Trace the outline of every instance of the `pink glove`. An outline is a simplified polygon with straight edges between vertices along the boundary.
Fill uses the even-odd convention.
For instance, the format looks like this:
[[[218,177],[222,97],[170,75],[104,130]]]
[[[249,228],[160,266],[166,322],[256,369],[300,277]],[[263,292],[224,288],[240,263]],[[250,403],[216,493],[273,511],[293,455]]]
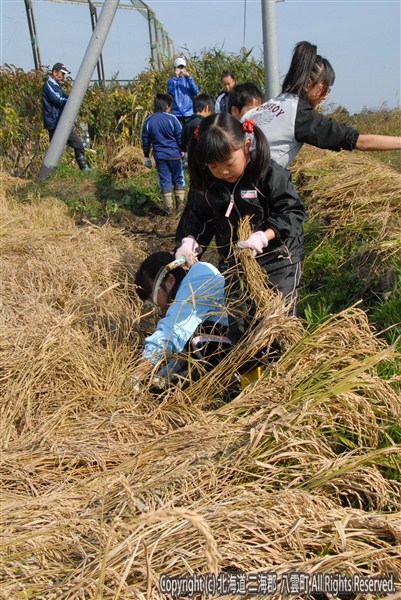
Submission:
[[[179,258],[180,256],[184,256],[186,260],[187,265],[190,267],[198,260],[196,255],[196,251],[199,247],[199,245],[194,238],[190,237],[185,237],[182,239],[181,246],[177,250],[175,254],[175,258]]]
[[[247,240],[238,242],[237,245],[240,248],[251,248],[253,256],[255,256],[262,253],[264,248],[268,246],[268,239],[263,231],[257,231],[252,233]]]

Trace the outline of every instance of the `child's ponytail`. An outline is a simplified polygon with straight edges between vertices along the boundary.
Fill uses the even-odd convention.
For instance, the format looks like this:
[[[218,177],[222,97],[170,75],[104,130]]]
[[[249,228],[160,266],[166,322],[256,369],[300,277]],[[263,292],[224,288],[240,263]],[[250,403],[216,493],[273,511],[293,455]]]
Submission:
[[[270,150],[268,142],[265,135],[259,127],[255,125],[253,128],[253,140],[251,141],[249,173],[251,178],[255,183],[258,181],[263,179],[268,173],[271,168],[270,157]]]
[[[291,93],[305,99],[306,89],[307,85],[316,62],[317,54],[317,46],[305,41],[297,43],[294,49],[290,67],[283,82],[282,89],[282,93]]]
[[[317,46],[305,41],[303,41],[296,44],[293,54],[289,70],[286,75],[282,87],[282,92],[294,94],[303,99],[307,99],[306,89],[310,79],[314,85],[322,80],[328,88],[333,85],[335,77],[335,72],[328,60],[317,54]]]

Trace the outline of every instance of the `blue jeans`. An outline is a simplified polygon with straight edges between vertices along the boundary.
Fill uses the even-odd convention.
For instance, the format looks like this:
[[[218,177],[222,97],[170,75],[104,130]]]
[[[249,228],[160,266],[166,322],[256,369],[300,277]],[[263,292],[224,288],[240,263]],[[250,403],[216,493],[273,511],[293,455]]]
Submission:
[[[159,184],[162,192],[172,190],[172,188],[184,188],[185,184],[183,172],[182,162],[181,158],[173,159],[165,159],[155,158],[156,167],[158,172]]]

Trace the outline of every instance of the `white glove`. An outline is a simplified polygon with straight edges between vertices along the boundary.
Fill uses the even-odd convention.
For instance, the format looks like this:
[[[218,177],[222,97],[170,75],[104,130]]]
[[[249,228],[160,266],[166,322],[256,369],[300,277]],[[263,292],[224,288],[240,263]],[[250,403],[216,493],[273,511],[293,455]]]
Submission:
[[[198,260],[196,255],[196,251],[199,247],[199,245],[194,238],[190,237],[184,237],[181,242],[181,246],[177,250],[175,254],[175,258],[179,258],[180,256],[184,256],[186,260],[187,265],[190,267]]]
[[[144,166],[148,168],[152,168],[152,162],[150,158],[149,157],[145,157],[143,162]]]
[[[268,239],[263,231],[257,231],[252,233],[247,240],[237,242],[237,246],[240,248],[251,248],[253,256],[255,256],[262,253],[264,248],[268,246]]]

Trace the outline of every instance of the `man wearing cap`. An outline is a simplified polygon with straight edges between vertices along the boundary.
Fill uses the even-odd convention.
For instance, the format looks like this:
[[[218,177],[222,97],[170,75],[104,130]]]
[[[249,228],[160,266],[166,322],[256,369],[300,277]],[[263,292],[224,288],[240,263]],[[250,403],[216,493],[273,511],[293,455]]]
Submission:
[[[66,75],[71,73],[61,62],[56,62],[53,67],[51,74],[43,86],[42,91],[42,107],[44,126],[48,131],[51,141],[53,136],[62,112],[67,101],[68,97],[62,90],[61,85]],[[67,141],[67,145],[74,149],[76,162],[81,170],[90,170],[86,161],[83,143],[80,137],[73,127]]]
[[[192,97],[198,94],[198,88],[194,82],[193,78],[189,74],[186,68],[187,63],[185,57],[179,57],[174,62],[174,69],[175,75],[171,78],[167,80],[167,93],[171,95],[173,99],[172,109],[171,113],[178,118],[183,126],[187,119],[193,115],[193,110]]]

